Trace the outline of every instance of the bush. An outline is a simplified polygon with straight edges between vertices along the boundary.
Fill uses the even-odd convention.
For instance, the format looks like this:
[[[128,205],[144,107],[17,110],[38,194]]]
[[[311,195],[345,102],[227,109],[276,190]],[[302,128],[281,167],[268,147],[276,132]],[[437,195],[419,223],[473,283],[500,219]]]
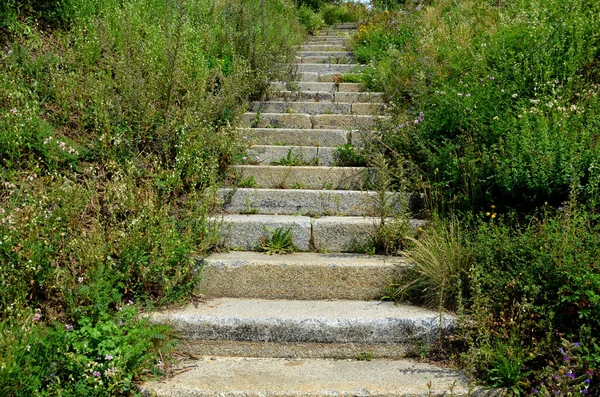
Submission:
[[[567,3],[554,0],[539,2],[512,1],[500,6],[470,1],[452,2],[441,0],[421,9],[407,7],[406,12],[386,12],[377,14],[360,29],[353,42],[355,51],[363,62],[371,62],[363,73],[363,80],[374,89],[383,90],[393,99],[398,126],[422,113],[425,119],[409,129],[396,127],[383,136],[385,143],[410,154],[434,187],[445,190],[447,203],[458,208],[484,208],[494,200],[529,210],[548,202],[556,206],[568,198],[570,178],[580,178],[583,185],[582,194],[596,182],[595,170],[600,157],[596,140],[598,101],[598,30],[598,5],[582,1]],[[540,13],[552,8],[554,13]]]
[[[305,5],[301,5],[298,10],[298,14],[299,22],[304,26],[308,33],[313,34],[325,25],[324,19],[311,8]]]
[[[9,2],[0,6],[2,41],[0,51],[0,198],[0,361],[0,395],[127,395],[155,362],[153,354],[166,336],[162,329],[132,320],[139,308],[181,302],[194,294],[200,275],[193,256],[211,250],[216,240],[213,226],[208,221],[216,187],[239,148],[234,123],[250,98],[260,95],[272,79],[286,79],[301,33],[292,2],[280,0],[166,2],[155,0],[67,0],[59,2]],[[131,305],[127,320],[123,319],[124,306]],[[32,334],[15,336],[20,328]],[[119,319],[132,325],[119,326]],[[34,312],[42,317],[32,322]]]

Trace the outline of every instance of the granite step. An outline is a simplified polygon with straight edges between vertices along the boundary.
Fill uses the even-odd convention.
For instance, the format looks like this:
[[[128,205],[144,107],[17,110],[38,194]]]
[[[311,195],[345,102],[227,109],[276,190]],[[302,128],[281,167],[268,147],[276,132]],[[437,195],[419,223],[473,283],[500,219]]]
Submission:
[[[293,165],[336,166],[337,151],[337,147],[301,146],[282,146],[260,145],[256,145],[247,149],[247,158],[259,158],[262,165]]]
[[[335,147],[349,144],[351,132],[341,129],[305,129],[283,128],[242,128],[240,131],[241,139],[249,144],[268,145],[316,146],[329,147]]]
[[[217,199],[223,206],[222,210],[227,213],[277,214],[282,215],[331,216],[373,216],[378,192],[368,191],[336,190],[281,189],[222,188],[217,190]],[[389,192],[387,196],[388,204],[399,212],[406,205],[418,206],[418,195],[407,195],[403,197],[399,194]]]
[[[245,214],[223,214],[210,218],[211,222],[215,223],[220,236],[219,244],[225,248],[239,250],[254,250],[259,247],[261,239],[268,239],[276,229],[291,230],[293,243],[297,250],[302,252],[313,251],[324,253],[341,252],[363,253],[369,251],[380,219],[375,217],[349,216],[330,216],[315,218],[305,216]],[[426,222],[421,220],[410,220],[408,227],[414,229],[424,226]]]
[[[494,396],[495,392],[471,386],[464,374],[458,371],[409,360],[376,360],[370,361],[342,360],[264,358],[211,357],[207,357],[185,363],[180,374],[173,378],[162,382],[146,382],[140,389],[142,395],[160,397],[203,397],[208,396],[235,397],[244,396],[248,397],[345,396],[411,397],[422,396],[436,397],[449,396],[459,397],[476,396]]]
[[[282,189],[290,188],[309,189],[334,189],[353,190],[360,189],[367,183],[370,176],[367,168],[363,167],[342,167],[320,166],[282,166],[260,165],[233,165],[231,168],[236,175],[236,179],[241,180],[253,179],[256,187]]]
[[[184,308],[151,313],[147,317],[154,323],[171,325],[175,334],[185,340],[228,340],[282,343],[350,343],[373,344],[411,344],[418,341],[433,342],[438,339],[440,332],[449,332],[455,327],[456,321],[452,316],[416,306],[397,304],[390,302],[351,300],[276,300],[241,298],[214,298],[201,303],[188,305]]]
[[[209,297],[311,300],[343,299],[348,300],[377,300],[385,295],[387,286],[395,280],[408,265],[402,257],[388,257],[358,254],[342,254],[296,253],[284,255],[268,255],[261,252],[237,252],[215,253],[202,260],[202,278],[199,288],[202,293]]]

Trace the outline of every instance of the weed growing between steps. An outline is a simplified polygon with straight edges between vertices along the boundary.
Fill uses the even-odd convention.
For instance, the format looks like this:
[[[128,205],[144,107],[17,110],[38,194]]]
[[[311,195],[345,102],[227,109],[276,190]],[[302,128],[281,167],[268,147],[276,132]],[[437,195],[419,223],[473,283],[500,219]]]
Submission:
[[[301,29],[295,20],[295,6],[283,0],[261,0],[217,2],[199,0],[169,2],[149,0],[103,1],[20,2],[8,0],[0,6],[0,248],[0,394],[10,396],[53,395],[127,395],[134,392],[138,380],[163,368],[154,359],[172,344],[168,331],[138,319],[139,308],[181,302],[192,295],[199,278],[192,256],[210,249],[218,239],[206,217],[214,201],[212,192],[238,148],[232,123],[250,98],[260,95],[270,81],[286,74],[284,66],[293,60],[293,48],[301,39]]]
[[[283,229],[285,228],[278,228],[267,233],[271,235],[261,237],[257,246],[257,250],[270,255],[277,254],[287,254],[296,251],[296,249],[293,243],[293,234],[291,228]]]
[[[490,385],[507,387],[516,395],[599,395],[595,370],[600,367],[600,351],[597,338],[600,334],[598,220],[600,179],[598,133],[600,57],[600,5],[596,2],[555,0],[491,2],[435,0],[420,5],[378,2],[387,11],[376,11],[353,38],[355,57],[368,64],[357,78],[369,88],[383,92],[391,101],[391,121],[379,123],[372,137],[388,158],[400,160],[409,177],[410,190],[423,193],[432,225],[421,233],[410,253],[416,263],[411,277],[401,281],[393,293],[419,303],[429,295],[432,306],[458,310],[464,322],[454,340],[462,365]]]

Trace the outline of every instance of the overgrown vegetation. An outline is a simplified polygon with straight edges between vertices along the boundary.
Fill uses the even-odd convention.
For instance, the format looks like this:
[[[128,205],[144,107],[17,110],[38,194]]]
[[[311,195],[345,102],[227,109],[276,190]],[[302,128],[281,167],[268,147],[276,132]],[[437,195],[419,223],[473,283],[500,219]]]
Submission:
[[[230,158],[239,152],[232,124],[249,98],[260,95],[270,80],[287,78],[287,70],[272,66],[289,64],[303,33],[296,21],[295,5],[284,0],[182,1],[134,0],[67,0],[56,2],[8,0],[0,6],[0,280],[0,394],[10,396],[53,395],[126,395],[134,392],[139,379],[162,368],[155,353],[172,345],[167,330],[138,319],[139,308],[180,302],[192,295],[199,276],[193,263],[193,254],[209,250],[217,239],[206,217],[212,205],[212,190],[227,168]]]
[[[598,211],[600,148],[598,144],[600,69],[600,6],[597,2],[548,0],[494,2],[435,0],[423,3],[378,1],[377,10],[360,28],[352,43],[357,58],[368,65],[355,77],[374,90],[383,91],[391,103],[393,120],[381,124],[372,137],[379,142],[378,150],[407,170],[412,189],[424,193],[427,212],[436,221],[417,238],[409,253],[416,265],[393,292],[396,297],[457,310],[461,314],[462,326],[454,340],[464,366],[491,385],[508,387],[514,395],[598,395],[596,371],[599,366],[600,288]]]

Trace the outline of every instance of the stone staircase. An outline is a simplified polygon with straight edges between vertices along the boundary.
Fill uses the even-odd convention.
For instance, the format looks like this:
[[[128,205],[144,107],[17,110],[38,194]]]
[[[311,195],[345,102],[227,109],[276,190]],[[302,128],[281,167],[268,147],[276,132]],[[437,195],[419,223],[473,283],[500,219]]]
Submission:
[[[371,215],[374,192],[363,189],[371,173],[365,167],[336,167],[336,147],[358,141],[356,131],[370,126],[383,107],[380,94],[364,92],[359,84],[337,83],[339,74],[354,70],[351,53],[347,50],[346,39],[356,25],[346,24],[328,29],[309,39],[297,54],[299,82],[292,84],[274,83],[268,101],[253,103],[251,111],[242,117],[243,135],[251,145],[247,156],[257,161],[233,166],[239,180],[252,181],[253,187],[231,187],[218,190],[224,214],[215,219],[221,224],[222,243],[233,251],[213,254],[204,260],[202,288],[209,301],[179,309],[151,314],[152,321],[171,324],[183,340],[190,360],[182,364],[180,374],[163,382],[147,382],[140,391],[149,396],[338,396],[461,396],[490,394],[479,389],[470,388],[464,374],[411,360],[416,345],[434,341],[442,328],[447,331],[453,327],[454,319],[423,308],[378,301],[390,281],[407,266],[402,257],[385,257],[351,253],[356,247],[366,243],[378,220]],[[294,243],[299,252],[286,255],[268,255],[252,251],[260,239],[278,228],[292,230]],[[270,165],[285,157],[303,160],[301,165]]]

